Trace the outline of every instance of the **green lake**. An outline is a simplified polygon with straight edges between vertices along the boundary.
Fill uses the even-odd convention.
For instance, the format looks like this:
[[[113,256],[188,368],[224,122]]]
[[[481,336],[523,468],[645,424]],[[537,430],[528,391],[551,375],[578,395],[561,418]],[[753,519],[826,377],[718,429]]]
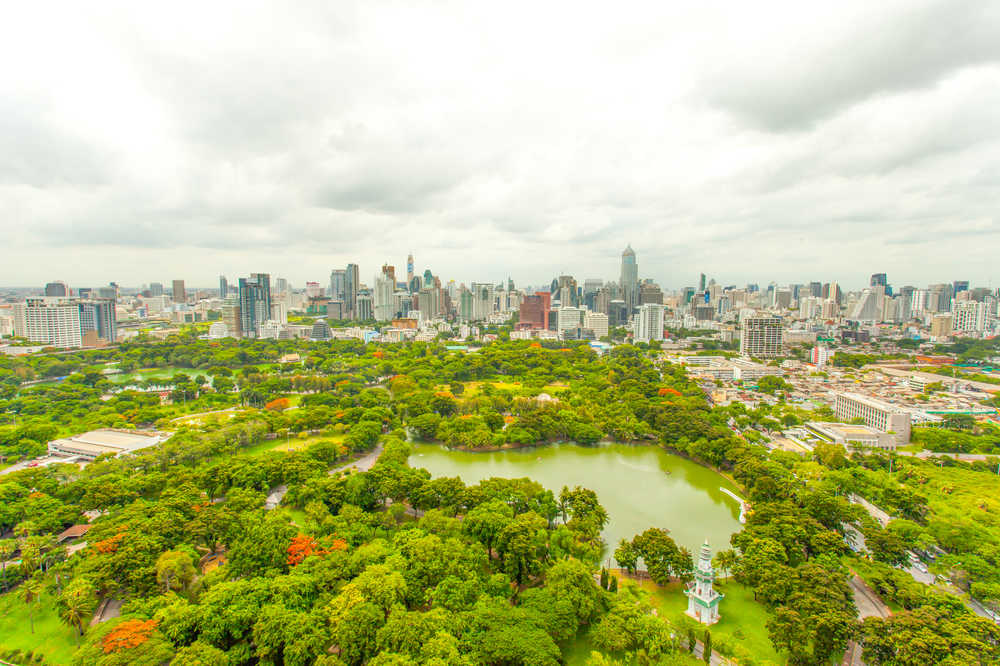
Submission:
[[[666,528],[676,542],[695,553],[707,537],[714,551],[729,548],[729,536],[740,530],[738,502],[721,491],[720,486],[741,494],[727,479],[706,468],[656,447],[613,443],[585,446],[569,443],[494,452],[470,452],[449,450],[438,444],[415,442],[409,465],[426,469],[435,477],[460,477],[468,485],[490,477],[515,478],[530,477],[558,495],[563,486],[581,486],[594,490],[611,518],[602,535],[609,547],[608,558],[621,537],[628,539],[650,527]]]

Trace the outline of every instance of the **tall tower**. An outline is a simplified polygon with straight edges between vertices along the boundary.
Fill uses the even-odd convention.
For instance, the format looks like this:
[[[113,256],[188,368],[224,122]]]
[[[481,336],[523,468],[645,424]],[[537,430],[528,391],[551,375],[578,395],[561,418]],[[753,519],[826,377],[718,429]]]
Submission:
[[[620,287],[627,311],[630,316],[638,302],[638,272],[635,253],[629,244],[622,254],[620,282]]]
[[[265,273],[252,273],[249,278],[238,278],[238,296],[240,323],[240,329],[245,336],[253,338],[260,337],[261,328],[265,322],[271,318],[271,304],[270,275]]]
[[[351,263],[347,265],[345,281],[345,288],[344,311],[350,313],[349,319],[357,319],[358,311],[357,307],[359,291],[359,268],[357,264]]]
[[[409,285],[413,282],[414,272],[414,259],[411,251],[407,258],[407,284]]]
[[[704,624],[711,625],[719,621],[720,617],[718,606],[724,595],[714,590],[713,586],[715,573],[711,563],[711,551],[707,539],[701,548],[699,560],[694,572],[695,581],[689,583],[685,593],[689,601],[686,615]]]

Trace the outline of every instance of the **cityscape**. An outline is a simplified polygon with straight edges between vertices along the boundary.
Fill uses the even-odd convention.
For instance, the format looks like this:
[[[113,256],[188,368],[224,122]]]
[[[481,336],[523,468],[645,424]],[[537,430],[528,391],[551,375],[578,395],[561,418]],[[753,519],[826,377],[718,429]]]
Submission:
[[[1000,657],[1000,2],[949,0],[575,3],[269,2],[170,3],[11,3],[0,28],[0,666],[997,666]]]

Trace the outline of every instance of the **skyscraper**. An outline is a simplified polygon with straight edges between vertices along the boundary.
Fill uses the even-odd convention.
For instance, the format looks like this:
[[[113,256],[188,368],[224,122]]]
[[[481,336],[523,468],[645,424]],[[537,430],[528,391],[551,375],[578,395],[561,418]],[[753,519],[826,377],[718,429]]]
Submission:
[[[414,275],[414,259],[411,251],[407,258],[407,285],[412,284]]]
[[[227,278],[223,275],[219,275],[219,294],[220,298],[225,299],[228,294],[228,283]]]
[[[704,292],[706,288],[706,275],[701,272],[699,280],[699,291]]]
[[[633,335],[637,342],[649,342],[653,340],[664,340],[664,306],[656,304],[650,303],[641,305],[634,321]]]
[[[357,264],[352,263],[347,265],[345,280],[345,289],[344,308],[351,319],[360,319],[358,312],[359,276],[359,268]]]
[[[70,290],[64,281],[55,281],[46,284],[44,290],[44,295],[48,297],[66,297],[70,296]]]
[[[172,300],[176,303],[186,303],[187,301],[185,286],[184,280],[173,280],[172,285]]]
[[[254,273],[248,278],[239,278],[239,291],[240,327],[244,335],[248,337],[259,337],[262,325],[271,317],[270,275],[265,273]]]
[[[117,328],[115,302],[109,299],[89,299],[79,301],[81,332],[84,337],[90,331],[96,332],[96,337],[109,343],[115,343],[117,336]]]
[[[871,275],[870,282],[870,286],[873,287],[879,286],[884,287],[888,286],[887,278],[887,274],[883,273],[877,273]]]
[[[346,302],[346,270],[342,269],[333,269],[330,275],[330,282],[329,295],[332,301]]]
[[[163,295],[164,291],[163,285],[162,283],[152,282],[150,285],[150,295],[153,297],[158,297]]]
[[[375,277],[374,300],[374,316],[377,321],[390,321],[396,314],[394,295],[395,291],[395,283],[394,268],[390,266],[383,266],[381,274]]]
[[[620,287],[627,311],[630,315],[634,309],[638,301],[638,272],[636,259],[634,251],[629,244],[622,254],[620,282]]]

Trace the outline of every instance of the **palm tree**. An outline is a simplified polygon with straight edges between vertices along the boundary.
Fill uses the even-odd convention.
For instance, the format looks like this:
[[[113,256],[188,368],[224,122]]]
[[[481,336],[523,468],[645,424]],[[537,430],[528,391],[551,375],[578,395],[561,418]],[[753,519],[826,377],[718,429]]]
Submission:
[[[5,593],[7,589],[6,580],[6,567],[7,559],[16,551],[17,547],[16,542],[12,539],[0,540],[0,567],[2,567],[2,584],[3,590]]]
[[[42,588],[42,584],[40,579],[36,577],[27,578],[21,585],[18,594],[20,600],[28,606],[28,610],[31,634],[35,633],[34,632],[33,622],[35,610],[40,599]]]
[[[92,617],[97,604],[96,590],[92,583],[86,578],[76,578],[67,586],[58,601],[60,618],[67,624],[78,631],[78,638],[82,637],[86,624]]]

